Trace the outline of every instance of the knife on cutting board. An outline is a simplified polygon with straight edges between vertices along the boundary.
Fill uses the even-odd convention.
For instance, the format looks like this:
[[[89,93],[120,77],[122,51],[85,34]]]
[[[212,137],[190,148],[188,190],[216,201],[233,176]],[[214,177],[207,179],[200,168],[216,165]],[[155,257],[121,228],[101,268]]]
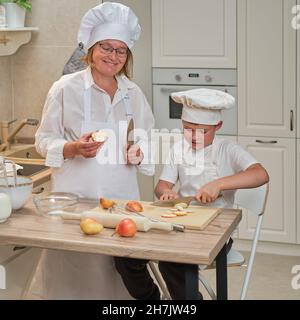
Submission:
[[[189,205],[191,201],[196,200],[194,196],[189,196],[187,197],[180,197],[175,199],[169,200],[162,200],[156,201],[150,204],[154,206],[167,207],[172,207],[179,203],[185,203],[188,205]]]
[[[160,200],[152,203],[150,204],[154,206],[167,207],[174,207],[176,204],[181,203],[185,203],[188,205],[193,201],[197,201],[200,206],[201,204],[202,203],[197,200],[196,200],[194,196],[188,196],[186,197],[180,197],[175,199],[169,200]],[[221,192],[217,198],[219,198],[223,196]]]
[[[124,219],[124,214],[107,213],[103,213],[94,211],[85,211],[81,213],[74,213],[66,212],[62,211],[60,214],[61,218],[65,220],[80,220],[86,218],[91,218],[96,220],[100,223],[105,227],[110,228],[115,228],[120,221]],[[155,229],[169,231],[179,231],[184,232],[184,226],[171,224],[171,223],[159,221],[160,220],[154,221],[145,217],[139,216],[134,216],[130,215],[130,219],[134,220],[137,226],[138,231],[143,231],[145,232],[151,229]]]

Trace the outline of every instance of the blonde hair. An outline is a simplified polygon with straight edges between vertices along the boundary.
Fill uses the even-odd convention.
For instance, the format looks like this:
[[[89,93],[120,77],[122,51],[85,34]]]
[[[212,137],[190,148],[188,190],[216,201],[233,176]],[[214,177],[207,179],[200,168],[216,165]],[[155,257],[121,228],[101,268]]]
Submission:
[[[133,74],[133,56],[132,52],[128,49],[128,51],[126,61],[123,67],[118,73],[117,76],[122,75],[124,74],[127,78],[131,79],[131,78]],[[89,49],[87,54],[82,57],[81,56],[81,60],[91,67],[93,67],[93,61],[92,56],[93,58],[93,52],[97,44],[97,43],[94,45]]]

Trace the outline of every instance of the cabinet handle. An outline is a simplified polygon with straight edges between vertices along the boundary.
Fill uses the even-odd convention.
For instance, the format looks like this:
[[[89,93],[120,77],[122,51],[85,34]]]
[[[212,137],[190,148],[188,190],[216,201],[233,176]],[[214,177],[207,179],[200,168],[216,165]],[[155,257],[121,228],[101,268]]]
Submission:
[[[15,246],[13,249],[13,251],[16,251],[26,249],[26,247],[24,246]]]
[[[31,192],[33,193],[31,194],[40,194],[46,189],[43,187],[42,186],[39,190]]]
[[[270,144],[275,144],[278,142],[275,140],[268,141],[262,140],[256,140],[257,143]]]
[[[294,113],[292,109],[290,112],[290,131],[293,131],[294,129]]]

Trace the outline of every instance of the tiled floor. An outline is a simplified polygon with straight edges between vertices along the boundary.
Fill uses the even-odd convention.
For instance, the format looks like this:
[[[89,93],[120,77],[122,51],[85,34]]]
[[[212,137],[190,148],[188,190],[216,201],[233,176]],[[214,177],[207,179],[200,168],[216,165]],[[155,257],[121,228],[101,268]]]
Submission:
[[[247,299],[256,299],[260,300],[269,299],[273,300],[282,299],[295,299],[300,300],[300,289],[296,290],[292,288],[292,278],[296,275],[291,273],[293,265],[300,265],[300,257],[294,257],[257,253],[255,260],[248,290]],[[244,267],[230,267],[228,273],[229,295],[229,299],[239,299],[240,291],[242,286],[245,269]],[[203,273],[209,279],[211,284],[213,284],[213,288],[215,288],[215,270],[208,270]],[[202,291],[206,299],[209,298],[205,291]],[[246,258],[250,255],[247,253],[243,253]]]
[[[257,253],[250,282],[247,299],[272,299],[296,299],[300,300],[300,289],[297,290],[293,289],[291,284],[292,278],[296,275],[291,273],[293,265],[300,265],[300,257],[294,257]],[[245,268],[243,267],[231,267],[228,272],[229,292],[229,299],[239,299]],[[40,299],[38,293],[40,284],[39,279],[34,279],[36,280],[33,284],[28,299]],[[215,284],[215,270],[208,270],[203,273],[211,283],[214,289]],[[202,292],[205,299],[209,299],[209,297],[202,287]],[[248,257],[248,253],[244,253],[244,257]]]

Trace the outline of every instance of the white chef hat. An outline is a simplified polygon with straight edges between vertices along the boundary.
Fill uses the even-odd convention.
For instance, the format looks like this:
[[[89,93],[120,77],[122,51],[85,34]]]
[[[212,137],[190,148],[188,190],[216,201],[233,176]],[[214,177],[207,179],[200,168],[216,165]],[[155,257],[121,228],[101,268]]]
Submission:
[[[79,46],[87,52],[96,42],[107,39],[111,39],[123,41],[130,50],[134,46],[134,41],[138,40],[141,32],[141,28],[138,22],[138,19],[134,12],[128,7],[119,3],[106,2],[89,10],[82,19],[78,33],[78,40]]]
[[[221,110],[228,109],[234,106],[235,101],[234,97],[229,94],[222,91],[218,90],[204,88],[195,89],[181,92],[172,93],[171,96],[174,101],[183,105],[182,115],[181,119],[192,123],[208,125],[215,125],[219,123],[222,119],[221,114]]]

